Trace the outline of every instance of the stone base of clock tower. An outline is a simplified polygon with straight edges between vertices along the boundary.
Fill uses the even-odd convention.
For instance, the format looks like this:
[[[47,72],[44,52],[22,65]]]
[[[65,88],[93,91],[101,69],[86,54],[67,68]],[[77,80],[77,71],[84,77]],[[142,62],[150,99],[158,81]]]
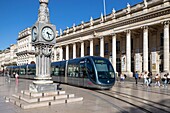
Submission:
[[[29,91],[32,92],[54,92],[58,90],[59,90],[59,88],[58,84],[57,84],[50,83],[54,81],[38,81],[40,82],[33,83],[29,85]],[[40,84],[41,83],[43,84]]]

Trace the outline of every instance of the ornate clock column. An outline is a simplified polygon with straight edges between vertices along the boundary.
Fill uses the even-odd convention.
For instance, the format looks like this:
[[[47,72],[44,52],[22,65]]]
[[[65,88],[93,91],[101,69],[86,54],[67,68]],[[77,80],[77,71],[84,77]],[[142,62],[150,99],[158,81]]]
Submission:
[[[51,61],[51,50],[54,45],[56,42],[56,27],[50,23],[48,4],[49,0],[39,0],[40,5],[39,10],[38,18],[37,22],[33,25],[32,30],[32,44],[35,48],[36,58],[36,72],[35,81],[33,81],[33,84],[30,84],[30,88],[29,86],[30,91],[39,92],[43,91],[56,90],[56,87],[53,83],[52,79],[50,75]]]

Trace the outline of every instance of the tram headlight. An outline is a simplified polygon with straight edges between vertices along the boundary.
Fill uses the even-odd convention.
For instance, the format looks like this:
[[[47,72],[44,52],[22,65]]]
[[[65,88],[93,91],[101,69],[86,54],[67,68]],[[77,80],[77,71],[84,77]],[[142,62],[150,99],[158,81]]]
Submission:
[[[114,72],[109,72],[109,73],[111,77],[112,78],[116,77],[115,76]]]

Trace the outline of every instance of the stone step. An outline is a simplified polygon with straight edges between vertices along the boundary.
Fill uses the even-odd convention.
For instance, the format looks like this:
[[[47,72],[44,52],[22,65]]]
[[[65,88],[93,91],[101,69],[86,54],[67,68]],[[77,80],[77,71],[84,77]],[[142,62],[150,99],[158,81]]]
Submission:
[[[44,96],[38,97],[32,97],[27,95],[21,94],[13,94],[12,96],[20,100],[22,100],[26,102],[31,103],[39,102],[48,101],[60,99],[64,99],[76,97],[75,96],[74,94],[64,94],[58,95],[48,96],[42,97]]]
[[[40,102],[32,103],[28,103],[24,101],[18,99],[14,97],[11,97],[11,98],[6,98],[6,101],[8,99],[9,101],[10,102],[11,102],[20,107],[23,109],[28,109],[42,107],[47,107],[53,105],[60,104],[69,103],[81,101],[83,100],[83,97],[79,97],[75,98],[76,97],[67,99],[61,99],[49,101]]]
[[[49,92],[38,92],[40,93],[36,92],[31,92],[27,90],[23,91],[22,89],[21,93],[25,95],[27,95],[33,97],[43,97],[41,96],[45,97],[43,96],[49,96],[60,95],[65,94],[65,91],[59,91],[61,90]]]

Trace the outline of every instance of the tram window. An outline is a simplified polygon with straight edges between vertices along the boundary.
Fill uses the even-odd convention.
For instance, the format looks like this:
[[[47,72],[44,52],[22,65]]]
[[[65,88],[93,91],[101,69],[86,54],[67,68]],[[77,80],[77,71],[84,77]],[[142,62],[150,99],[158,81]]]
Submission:
[[[58,66],[54,67],[54,68],[53,72],[54,76],[59,76],[59,67]]]
[[[72,77],[73,75],[72,74],[73,70],[73,66],[72,65],[68,65],[68,77]]]
[[[79,73],[78,72],[79,70],[77,65],[75,65],[73,69],[73,72],[76,78],[79,77]]]
[[[81,61],[80,64],[80,73],[79,77],[82,78],[87,78],[86,70],[84,61]]]
[[[26,75],[26,68],[20,68],[20,72],[19,75]]]
[[[60,65],[60,74],[59,72],[60,76],[65,76],[65,65],[66,63],[65,62],[61,62]]]
[[[65,72],[65,68],[64,70],[65,67],[60,67],[60,76],[64,76]]]
[[[87,59],[87,63],[86,61],[87,67],[87,72],[89,76],[92,80],[96,81],[95,73],[94,68],[91,61]]]
[[[79,73],[77,72],[79,72],[78,65],[69,65],[68,68],[68,76],[71,77],[79,77]]]
[[[36,70],[35,67],[28,67],[28,75],[35,75],[36,74]]]
[[[114,78],[114,71],[110,63],[106,61],[102,60],[95,60],[96,66],[96,67],[98,74],[99,79],[113,78]]]
[[[108,69],[107,64],[96,64],[96,66],[97,70],[104,71],[108,71]]]

